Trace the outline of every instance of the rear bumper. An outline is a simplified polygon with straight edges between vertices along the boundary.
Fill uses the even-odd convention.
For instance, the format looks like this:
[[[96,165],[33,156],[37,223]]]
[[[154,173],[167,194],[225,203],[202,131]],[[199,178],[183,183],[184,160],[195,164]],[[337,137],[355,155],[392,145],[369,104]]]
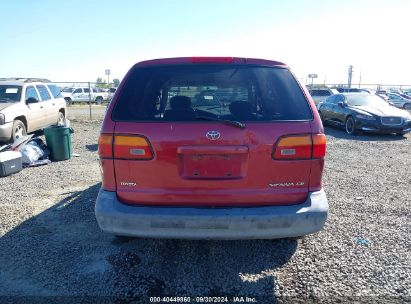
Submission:
[[[118,200],[115,192],[111,192],[100,189],[95,206],[95,212],[98,224],[103,231],[118,235],[159,238],[190,239],[269,239],[302,236],[320,231],[324,226],[328,213],[328,202],[324,191],[312,192],[304,203],[290,206],[280,206],[237,208],[203,208],[130,206],[122,203]]]

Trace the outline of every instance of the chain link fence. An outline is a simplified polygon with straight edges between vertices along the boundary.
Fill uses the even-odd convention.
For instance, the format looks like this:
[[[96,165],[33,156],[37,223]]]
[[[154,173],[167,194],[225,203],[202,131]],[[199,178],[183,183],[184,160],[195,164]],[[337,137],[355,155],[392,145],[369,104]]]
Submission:
[[[54,82],[61,90],[61,95],[66,101],[68,108],[68,115],[70,119],[89,120],[99,120],[103,119],[105,111],[115,92],[116,88],[113,83],[81,82]]]

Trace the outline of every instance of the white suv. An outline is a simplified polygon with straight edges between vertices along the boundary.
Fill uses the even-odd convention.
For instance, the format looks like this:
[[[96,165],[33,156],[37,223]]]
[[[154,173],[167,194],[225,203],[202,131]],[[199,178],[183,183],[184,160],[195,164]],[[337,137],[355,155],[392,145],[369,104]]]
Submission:
[[[309,90],[309,92],[312,98],[317,106],[318,108],[319,103],[323,102],[327,98],[332,95],[340,93],[335,89],[332,89],[328,88],[324,87],[326,88],[314,88]]]
[[[104,92],[103,89],[99,88],[91,88],[91,93],[89,87],[79,87],[77,88],[73,88],[72,92],[63,93],[63,96],[67,103],[70,104],[74,102],[90,102],[88,101],[95,102],[96,104],[100,104],[104,101],[108,100],[109,96],[108,92]]]
[[[46,127],[64,121],[66,114],[66,105],[65,100],[61,97],[60,90],[56,85],[45,79],[11,78],[6,78],[0,79],[0,142],[6,142],[11,140],[15,140],[29,133]]]

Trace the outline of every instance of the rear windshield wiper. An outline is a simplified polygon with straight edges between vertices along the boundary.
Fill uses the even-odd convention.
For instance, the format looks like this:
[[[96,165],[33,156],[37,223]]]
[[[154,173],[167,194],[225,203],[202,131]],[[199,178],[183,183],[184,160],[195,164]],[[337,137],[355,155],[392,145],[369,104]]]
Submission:
[[[243,129],[247,126],[243,123],[238,121],[221,119],[221,118],[205,116],[196,116],[196,119],[203,120],[216,121],[225,124],[237,127],[241,129]]]

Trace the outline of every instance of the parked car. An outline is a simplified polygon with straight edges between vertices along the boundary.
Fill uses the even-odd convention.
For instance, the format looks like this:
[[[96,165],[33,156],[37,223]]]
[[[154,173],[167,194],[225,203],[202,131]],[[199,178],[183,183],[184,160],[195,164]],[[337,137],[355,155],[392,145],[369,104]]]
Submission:
[[[335,89],[340,93],[360,93],[362,92],[361,89],[355,88],[340,87]]]
[[[61,90],[61,95],[68,103],[70,102],[72,98],[71,97],[72,94],[75,89],[76,88],[70,87],[66,87]]]
[[[335,89],[325,88],[316,88],[314,89],[310,89],[309,92],[316,105],[317,105],[321,102],[322,102],[329,96],[340,93]]]
[[[410,98],[411,98],[411,92],[405,92],[404,95],[405,95]],[[404,97],[404,96],[403,95],[403,97]]]
[[[360,89],[358,90],[362,93],[374,94],[374,91],[370,89]]]
[[[11,78],[0,80],[0,142],[13,141],[29,133],[46,127],[64,121],[66,113],[66,104],[60,93],[60,89],[55,85],[46,80],[40,79],[34,79]]]
[[[86,87],[77,87],[68,95],[64,94],[65,96],[64,98],[68,104],[69,104],[77,102],[87,102],[91,101],[97,103],[95,104],[100,104],[104,101],[108,100],[109,96],[109,94],[101,89],[97,88],[91,88],[91,92],[90,93],[90,88]]]
[[[331,96],[322,104],[319,110],[320,115],[324,124],[329,124],[335,126],[344,128],[347,134],[353,135],[360,131],[379,133],[395,133],[398,135],[403,135],[411,131],[411,115],[406,111],[395,108],[377,96],[368,94],[345,93]]]
[[[118,235],[170,238],[208,239],[241,239],[294,237],[317,232],[322,229],[327,218],[328,204],[321,183],[326,141],[320,118],[307,91],[303,90],[286,65],[279,62],[247,58],[195,57],[150,60],[138,63],[130,70],[111,103],[105,116],[99,140],[99,153],[103,175],[103,182],[96,202],[95,211],[99,226],[104,231]],[[194,99],[205,90],[204,99]]]
[[[388,94],[386,90],[377,90],[375,94],[387,101],[389,100]]]
[[[113,97],[115,92],[116,92],[116,88],[110,88],[109,91],[109,99],[110,101]]]
[[[411,110],[411,100],[408,98],[403,97],[399,94],[395,93],[388,93],[389,101],[390,102],[396,106],[396,107],[405,109],[410,110]]]
[[[403,94],[407,95],[407,96],[411,97],[411,89],[403,89]]]
[[[390,93],[394,93],[401,94],[404,92],[399,88],[391,88],[387,91]]]
[[[402,93],[398,95],[400,95],[400,96],[406,99],[411,100],[411,96],[404,93]]]

